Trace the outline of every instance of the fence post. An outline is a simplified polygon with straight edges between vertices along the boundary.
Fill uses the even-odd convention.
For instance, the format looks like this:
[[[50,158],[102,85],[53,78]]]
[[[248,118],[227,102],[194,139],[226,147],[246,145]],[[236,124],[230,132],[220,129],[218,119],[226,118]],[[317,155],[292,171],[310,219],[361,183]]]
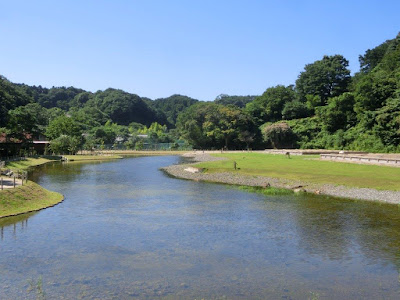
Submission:
[[[1,184],[1,190],[3,190],[3,178],[1,174],[0,178]]]
[[[15,174],[13,178],[14,178],[14,189],[16,187],[16,183]]]

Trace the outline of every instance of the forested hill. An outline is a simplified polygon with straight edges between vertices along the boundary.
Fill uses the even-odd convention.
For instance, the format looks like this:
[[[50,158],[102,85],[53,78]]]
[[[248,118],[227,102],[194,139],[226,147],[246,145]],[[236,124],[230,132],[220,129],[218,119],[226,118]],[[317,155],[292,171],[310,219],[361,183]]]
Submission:
[[[375,48],[367,50],[364,55],[359,55],[360,71],[351,78],[347,66],[347,61],[338,56],[326,57],[322,60],[306,66],[296,82],[297,100],[293,102],[285,104],[282,111],[282,118],[294,120],[288,122],[297,137],[297,143],[300,147],[321,148],[340,148],[373,151],[394,151],[399,152],[400,136],[400,33],[396,38],[385,42]],[[309,109],[308,118],[302,119],[295,118],[306,115],[305,109]]]
[[[0,127],[6,126],[9,118],[8,111],[30,103],[37,103],[42,107],[50,110],[50,113],[63,111],[73,113],[86,114],[91,123],[105,124],[108,120],[123,125],[127,125],[133,122],[149,125],[154,122],[170,127],[174,127],[178,113],[199,101],[186,96],[176,95],[165,98],[155,100],[155,101],[119,90],[110,88],[104,91],[99,91],[94,93],[73,87],[59,87],[45,88],[41,86],[31,86],[24,84],[15,84],[9,81],[4,77],[0,75]]]
[[[194,99],[187,96],[179,95],[178,93],[167,98],[160,98],[153,101],[149,101],[150,105],[155,108],[155,109],[164,113],[166,117],[169,124],[175,126],[178,114],[180,113],[190,106],[199,102],[199,100]]]
[[[231,96],[222,94],[213,101],[204,102],[178,94],[154,100],[116,89],[109,89],[92,93],[73,87],[60,87],[46,88],[13,83],[0,76],[0,131],[11,137],[23,138],[25,133],[44,134],[51,140],[64,142],[64,151],[81,147],[91,148],[95,145],[120,143],[129,148],[136,147],[141,141],[136,137],[146,134],[154,142],[171,142],[183,139],[193,147],[205,149],[226,147],[232,149],[257,148],[262,149],[268,147],[330,148],[385,152],[400,152],[400,33],[396,38],[386,41],[374,48],[366,50],[359,58],[360,70],[351,77],[347,59],[340,54],[328,56],[321,54],[321,59],[306,65],[294,83],[288,86],[280,85],[267,88],[261,96]]]

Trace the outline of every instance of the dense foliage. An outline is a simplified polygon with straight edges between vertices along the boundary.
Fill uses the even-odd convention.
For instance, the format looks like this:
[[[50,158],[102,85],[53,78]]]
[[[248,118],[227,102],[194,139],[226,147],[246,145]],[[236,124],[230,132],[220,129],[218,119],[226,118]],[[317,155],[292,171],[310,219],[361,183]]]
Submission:
[[[247,104],[253,101],[256,97],[257,96],[232,96],[225,94],[221,94],[213,101],[217,104],[228,105],[232,105],[236,106],[240,108],[244,108]]]
[[[187,108],[199,102],[198,100],[185,96],[176,94],[166,98],[160,98],[150,102],[154,108],[164,113],[170,126],[174,127],[176,123],[178,115]]]
[[[348,62],[342,55],[325,56],[321,59],[306,65],[294,84],[289,86],[279,85],[267,88],[261,96],[233,96],[221,94],[214,101],[204,102],[185,96],[176,94],[169,97],[153,100],[112,88],[94,93],[72,87],[56,87],[48,88],[13,83],[0,75],[0,134],[7,137],[7,141],[19,141],[26,143],[43,136],[51,141],[50,151],[57,153],[75,152],[81,148],[87,149],[102,148],[107,146],[139,149],[150,143],[173,143],[176,148],[185,141],[187,145],[202,149],[236,149],[272,147],[329,148],[374,151],[400,151],[400,34],[395,39],[389,40],[359,56],[360,71],[351,77]]]

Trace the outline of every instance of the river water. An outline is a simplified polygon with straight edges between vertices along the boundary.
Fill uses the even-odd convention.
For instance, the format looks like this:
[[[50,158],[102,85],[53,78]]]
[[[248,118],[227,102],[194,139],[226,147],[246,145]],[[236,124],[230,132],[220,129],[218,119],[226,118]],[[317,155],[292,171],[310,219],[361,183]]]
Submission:
[[[399,206],[308,195],[294,196],[267,196],[243,191],[224,185],[179,180],[166,175],[158,168],[180,162],[179,156],[130,158],[102,163],[61,163],[45,165],[33,174],[35,181],[47,188],[65,194],[65,201],[54,207],[32,214],[0,220],[0,299],[79,299],[335,299],[400,299],[400,213]]]

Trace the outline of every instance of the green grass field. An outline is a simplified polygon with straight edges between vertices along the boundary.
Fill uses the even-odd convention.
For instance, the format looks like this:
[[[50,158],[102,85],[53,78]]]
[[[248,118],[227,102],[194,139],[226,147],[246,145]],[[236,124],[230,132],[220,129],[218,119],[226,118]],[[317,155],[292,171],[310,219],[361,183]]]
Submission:
[[[372,188],[382,190],[400,190],[400,168],[371,165],[365,165],[337,162],[321,161],[318,156],[293,156],[289,159],[283,155],[276,155],[257,153],[238,153],[230,154],[216,154],[214,156],[225,157],[229,160],[202,163],[195,165],[202,168],[206,168],[206,172],[236,172],[247,175],[272,177],[277,178],[293,180],[299,180],[310,183],[342,185],[353,187]],[[238,170],[235,171],[233,167],[233,161],[236,161]]]
[[[34,182],[28,181],[28,183],[23,186],[16,187],[15,189],[7,189],[0,191],[0,217],[8,216],[37,210],[57,204],[63,200],[63,196],[58,193],[49,191],[43,188]]]

